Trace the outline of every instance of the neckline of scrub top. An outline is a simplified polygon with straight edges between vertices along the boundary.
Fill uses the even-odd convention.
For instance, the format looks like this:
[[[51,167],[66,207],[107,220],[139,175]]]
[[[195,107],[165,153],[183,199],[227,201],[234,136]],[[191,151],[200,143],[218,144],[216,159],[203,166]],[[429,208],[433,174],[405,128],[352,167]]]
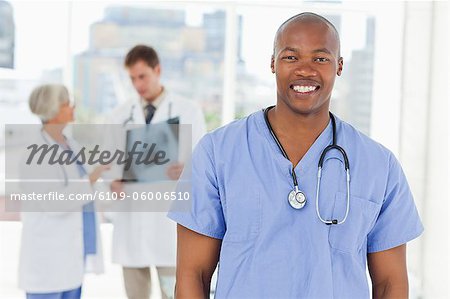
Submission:
[[[318,164],[320,156],[324,148],[332,143],[332,126],[330,118],[328,125],[321,133],[295,167],[295,171],[297,174],[304,175],[313,168],[310,167],[312,163]],[[291,177],[291,173],[293,164],[289,160],[284,157],[269,130],[264,118],[264,111],[262,110],[256,113],[256,120],[257,126],[261,134],[266,137],[267,140],[271,146],[272,150],[277,154],[275,156],[280,163],[279,164],[286,176]],[[336,140],[339,136],[339,129],[340,121],[336,116]],[[290,167],[288,168],[283,167],[287,163]],[[299,184],[301,180],[299,177]]]

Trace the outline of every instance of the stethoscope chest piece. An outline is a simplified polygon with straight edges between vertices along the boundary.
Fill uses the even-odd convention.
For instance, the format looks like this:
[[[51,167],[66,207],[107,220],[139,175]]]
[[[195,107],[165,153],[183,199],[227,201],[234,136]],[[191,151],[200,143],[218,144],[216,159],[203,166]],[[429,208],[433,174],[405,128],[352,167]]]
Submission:
[[[302,209],[305,206],[306,202],[306,197],[304,193],[295,189],[291,191],[288,196],[288,201],[291,207],[298,210],[298,209]]]

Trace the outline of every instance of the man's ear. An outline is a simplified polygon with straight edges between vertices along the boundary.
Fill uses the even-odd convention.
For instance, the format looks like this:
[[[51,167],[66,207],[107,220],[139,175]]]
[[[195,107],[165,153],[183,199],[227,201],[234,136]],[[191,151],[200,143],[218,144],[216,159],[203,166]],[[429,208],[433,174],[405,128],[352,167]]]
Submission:
[[[343,70],[343,59],[341,56],[338,61],[338,64],[337,75],[340,76]]]
[[[275,73],[274,59],[274,55],[272,55],[271,58],[271,69],[272,73]]]
[[[154,70],[159,77],[161,74],[161,68],[160,64],[159,64],[155,66],[154,69]]]

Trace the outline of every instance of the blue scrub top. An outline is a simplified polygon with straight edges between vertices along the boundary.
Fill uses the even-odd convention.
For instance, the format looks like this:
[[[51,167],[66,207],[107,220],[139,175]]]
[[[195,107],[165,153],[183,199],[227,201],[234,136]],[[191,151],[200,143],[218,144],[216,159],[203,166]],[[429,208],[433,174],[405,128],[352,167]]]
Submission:
[[[317,216],[315,200],[319,156],[323,149],[332,142],[332,128],[331,121],[295,168],[300,188],[307,196],[308,202],[302,210],[295,210],[288,204],[287,195],[293,188],[291,162],[283,157],[264,120],[263,112],[259,111],[208,134],[199,142],[193,154],[192,165],[192,205],[189,212],[169,212],[168,217],[188,228],[201,234],[222,240],[215,298],[370,298],[366,272],[367,254],[392,248],[405,243],[419,236],[423,229],[409,186],[399,163],[391,152],[336,117],[337,143],[346,150],[350,165],[350,210],[345,224],[329,226],[321,222]],[[324,219],[343,219],[346,207],[346,176],[342,156],[334,150],[327,154],[323,168],[320,193],[320,212]]]

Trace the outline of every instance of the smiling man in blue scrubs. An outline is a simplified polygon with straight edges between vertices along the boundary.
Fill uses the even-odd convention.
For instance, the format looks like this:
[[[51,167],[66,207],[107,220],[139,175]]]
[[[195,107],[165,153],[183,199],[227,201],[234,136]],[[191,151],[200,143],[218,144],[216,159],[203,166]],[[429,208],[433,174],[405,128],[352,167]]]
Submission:
[[[336,76],[340,76],[343,69],[339,37],[333,25],[321,16],[305,12],[291,18],[281,25],[276,35],[271,65],[277,84],[277,105],[256,113],[218,129],[202,138],[193,155],[192,166],[192,206],[189,212],[170,212],[169,217],[178,223],[178,250],[176,298],[208,298],[212,273],[219,262],[216,298],[370,298],[366,273],[367,266],[372,277],[373,298],[405,298],[409,295],[406,261],[406,243],[420,235],[423,230],[407,181],[399,163],[391,152],[335,116],[335,143],[342,147],[348,157],[350,181],[348,186],[345,159],[340,151],[335,149],[327,152],[323,160],[319,197],[316,202],[319,159],[324,149],[333,142],[333,121],[329,111],[330,99]],[[307,200],[299,210],[288,199],[288,194],[297,188]],[[334,224],[328,225],[322,222],[330,220]]]

